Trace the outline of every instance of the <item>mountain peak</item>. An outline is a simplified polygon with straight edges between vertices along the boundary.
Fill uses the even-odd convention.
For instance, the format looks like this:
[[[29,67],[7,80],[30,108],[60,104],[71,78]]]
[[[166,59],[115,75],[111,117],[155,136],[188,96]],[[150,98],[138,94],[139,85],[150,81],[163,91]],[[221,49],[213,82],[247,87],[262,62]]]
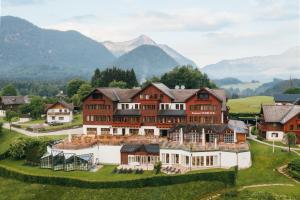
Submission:
[[[156,43],[149,37],[143,34],[138,37],[139,38],[134,39],[134,40],[139,42],[143,44],[147,44],[150,45],[148,44],[152,45],[156,45]]]

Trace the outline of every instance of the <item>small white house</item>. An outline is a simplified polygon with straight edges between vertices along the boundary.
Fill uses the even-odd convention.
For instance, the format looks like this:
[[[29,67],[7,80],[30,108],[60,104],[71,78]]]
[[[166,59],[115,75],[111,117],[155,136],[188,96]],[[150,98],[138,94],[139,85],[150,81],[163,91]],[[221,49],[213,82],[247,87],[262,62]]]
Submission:
[[[47,116],[46,119],[47,123],[65,123],[72,122],[73,118],[73,112],[74,108],[73,104],[69,104],[63,101],[58,101],[58,102],[48,105],[46,109]]]

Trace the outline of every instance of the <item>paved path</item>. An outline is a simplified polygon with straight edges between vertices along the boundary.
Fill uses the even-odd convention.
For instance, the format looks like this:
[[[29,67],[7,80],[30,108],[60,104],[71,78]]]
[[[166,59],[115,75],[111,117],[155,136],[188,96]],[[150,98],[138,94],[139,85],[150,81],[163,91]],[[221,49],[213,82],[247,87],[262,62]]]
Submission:
[[[265,145],[273,147],[273,144],[272,144],[265,142],[262,141],[257,139],[256,136],[249,134],[251,135],[247,138],[249,139],[260,143]],[[288,147],[284,146],[276,145],[274,145],[274,147],[279,148],[286,150],[288,150]],[[292,147],[289,149],[294,150],[300,150],[300,148],[292,148]],[[300,156],[300,154],[298,152],[294,151],[292,152],[294,152],[298,155]]]
[[[82,127],[73,129],[62,130],[50,132],[44,133],[36,133],[22,129],[13,127],[11,127],[11,129],[17,132],[31,137],[44,136],[61,135],[75,134],[75,135],[84,133]],[[10,127],[8,123],[4,123],[3,127],[7,129],[10,129]]]

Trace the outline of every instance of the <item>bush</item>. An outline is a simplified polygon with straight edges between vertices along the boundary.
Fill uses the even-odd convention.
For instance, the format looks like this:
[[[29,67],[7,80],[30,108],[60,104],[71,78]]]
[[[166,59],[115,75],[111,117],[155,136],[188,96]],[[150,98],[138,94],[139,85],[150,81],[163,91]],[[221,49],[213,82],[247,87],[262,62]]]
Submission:
[[[3,131],[3,124],[4,123],[0,122],[0,135]]]
[[[40,161],[41,156],[46,152],[46,148],[48,143],[52,141],[48,140],[32,138],[20,138],[11,144],[9,149],[8,150],[9,156],[14,159],[25,159],[28,164],[38,165]]]
[[[237,189],[234,189],[226,191],[223,195],[226,200],[227,198],[230,199],[234,197],[237,197],[238,196],[238,192]]]
[[[258,135],[257,138],[258,140],[263,141],[265,139],[260,135]]]
[[[300,158],[296,159],[290,162],[288,165],[287,170],[288,168],[288,173],[293,177],[299,179],[300,179],[300,159],[298,159]]]
[[[236,176],[234,171],[211,172],[203,173],[186,174],[182,175],[168,176],[157,176],[146,178],[122,181],[106,181],[108,182],[100,181],[90,181],[71,178],[63,177],[58,177],[44,176],[25,174],[23,172],[14,170],[9,167],[3,166],[0,165],[0,176],[8,178],[13,178],[22,181],[31,183],[48,184],[56,185],[71,186],[85,188],[136,188],[156,186],[163,186],[176,184],[180,184],[197,181],[218,181],[223,183],[227,186],[233,186],[235,182],[235,178]]]
[[[154,170],[155,174],[159,174],[161,171],[162,164],[160,160],[159,162],[156,162],[154,166]]]
[[[114,174],[118,172],[118,171],[117,167],[115,167],[112,172]]]

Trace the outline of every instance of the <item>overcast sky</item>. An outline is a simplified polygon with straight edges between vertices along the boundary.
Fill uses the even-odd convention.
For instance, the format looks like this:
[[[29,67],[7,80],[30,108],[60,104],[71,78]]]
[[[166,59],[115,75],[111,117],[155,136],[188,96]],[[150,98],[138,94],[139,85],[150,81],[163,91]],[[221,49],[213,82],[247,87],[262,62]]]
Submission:
[[[1,15],[9,15],[21,17],[40,27],[63,30],[76,30],[98,41],[120,41],[129,40],[142,34],[147,35],[158,43],[167,44],[185,56],[196,62],[199,67],[217,62],[223,59],[230,59],[249,56],[278,54],[293,46],[300,45],[299,0],[200,0],[101,0],[1,0]]]

